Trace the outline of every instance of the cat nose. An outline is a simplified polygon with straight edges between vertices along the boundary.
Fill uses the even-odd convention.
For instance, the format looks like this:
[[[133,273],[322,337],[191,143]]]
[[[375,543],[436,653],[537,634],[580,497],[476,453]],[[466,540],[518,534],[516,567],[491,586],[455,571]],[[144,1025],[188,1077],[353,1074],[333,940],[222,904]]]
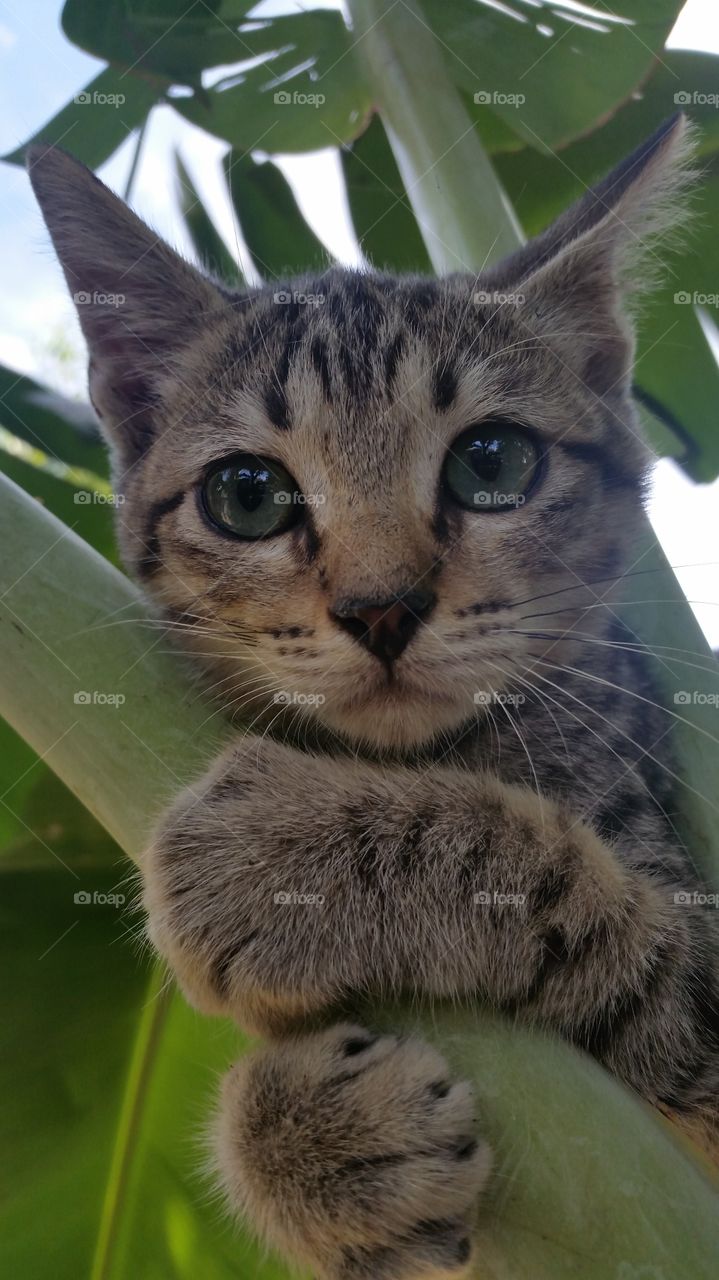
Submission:
[[[371,653],[383,662],[390,662],[399,657],[409,643],[421,623],[427,617],[437,600],[433,592],[420,587],[382,599],[363,599],[342,601],[330,612],[333,619]]]

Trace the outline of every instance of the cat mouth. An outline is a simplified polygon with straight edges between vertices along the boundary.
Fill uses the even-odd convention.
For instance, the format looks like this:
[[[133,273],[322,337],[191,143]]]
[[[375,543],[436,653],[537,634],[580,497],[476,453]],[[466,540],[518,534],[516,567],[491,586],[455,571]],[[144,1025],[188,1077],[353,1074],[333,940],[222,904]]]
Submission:
[[[348,710],[364,708],[373,703],[381,702],[385,704],[405,704],[414,703],[450,705],[456,703],[456,697],[448,691],[444,692],[436,688],[429,688],[405,672],[399,672],[390,664],[382,673],[376,672],[373,678],[356,685],[354,690],[346,699],[337,700]]]

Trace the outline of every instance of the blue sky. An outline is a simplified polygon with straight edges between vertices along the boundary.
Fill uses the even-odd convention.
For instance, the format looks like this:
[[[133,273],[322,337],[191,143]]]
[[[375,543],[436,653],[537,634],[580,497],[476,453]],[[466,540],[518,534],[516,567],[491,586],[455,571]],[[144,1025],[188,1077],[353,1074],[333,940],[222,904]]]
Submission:
[[[4,164],[0,168],[0,362],[35,375],[76,396],[84,395],[84,350],[79,328],[24,172]],[[16,147],[75,95],[104,65],[69,44],[59,28],[61,0],[0,0],[0,155]],[[222,189],[220,163],[224,145],[186,124],[169,108],[155,109],[133,195],[133,207],[179,249],[190,252],[178,215],[169,160],[171,145],[176,145],[228,243],[242,251]],[[695,487],[669,462],[657,466],[650,516],[672,564],[698,567],[677,570],[684,589],[691,601],[719,601],[717,565],[701,565],[719,552],[719,485]],[[336,156],[328,151],[314,156],[284,158],[281,162],[304,211],[330,249],[345,262],[359,262],[358,250],[347,218]],[[719,52],[719,0],[688,0],[671,43]],[[112,188],[122,191],[129,166],[131,143],[130,139],[100,172]],[[707,603],[693,607],[713,646],[719,647],[719,607]]]

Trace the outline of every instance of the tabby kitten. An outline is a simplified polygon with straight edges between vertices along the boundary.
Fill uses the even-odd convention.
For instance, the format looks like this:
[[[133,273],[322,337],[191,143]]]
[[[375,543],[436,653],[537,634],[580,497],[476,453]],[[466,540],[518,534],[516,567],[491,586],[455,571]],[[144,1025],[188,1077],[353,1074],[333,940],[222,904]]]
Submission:
[[[475,1129],[468,1085],[451,1081],[439,1052],[417,1039],[381,1035],[330,1018],[360,994],[478,1000],[554,1029],[657,1105],[716,1123],[719,1051],[715,914],[676,897],[700,887],[674,828],[667,714],[656,705],[648,663],[601,600],[634,563],[648,460],[629,390],[634,345],[627,304],[645,278],[657,235],[674,224],[686,176],[687,122],[672,119],[539,238],[490,271],[434,280],[331,268],[319,275],[233,293],[184,263],[88,171],[57,149],[33,149],[29,171],[88,339],[91,398],[112,447],[123,557],[183,639],[227,708],[250,709],[262,733],[241,734],[162,819],[142,866],[150,935],[193,1005],[268,1035],[267,1046],[238,1063],[225,1079],[216,1137],[217,1166],[231,1203],[271,1245],[328,1280],[403,1280],[458,1275],[471,1259],[471,1224],[491,1161]]]

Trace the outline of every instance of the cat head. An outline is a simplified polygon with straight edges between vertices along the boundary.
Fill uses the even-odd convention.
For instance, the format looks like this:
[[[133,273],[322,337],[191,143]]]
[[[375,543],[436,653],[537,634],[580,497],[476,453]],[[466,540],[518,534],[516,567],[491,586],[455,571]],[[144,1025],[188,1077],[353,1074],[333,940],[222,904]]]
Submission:
[[[526,672],[546,649],[559,660],[607,614],[587,607],[626,570],[635,551],[648,459],[631,398],[633,339],[628,311],[656,256],[655,236],[673,224],[687,171],[687,124],[681,116],[668,123],[542,235],[491,270],[432,279],[340,269],[234,293],[183,261],[80,164],[56,149],[32,149],[30,176],[68,282],[90,352],[90,395],[111,450],[123,558],[210,674],[225,704],[313,717],[350,740],[378,747],[413,747],[485,715],[501,691],[521,688]]]

